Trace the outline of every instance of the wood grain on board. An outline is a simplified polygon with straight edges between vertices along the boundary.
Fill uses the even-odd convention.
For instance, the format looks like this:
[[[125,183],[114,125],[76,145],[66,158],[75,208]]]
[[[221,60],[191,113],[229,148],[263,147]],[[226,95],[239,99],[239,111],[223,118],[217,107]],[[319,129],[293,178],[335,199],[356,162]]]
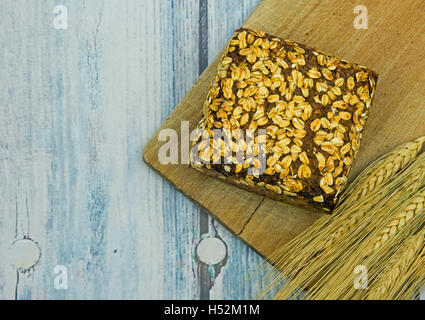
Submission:
[[[297,41],[371,68],[379,73],[377,92],[359,153],[350,177],[352,179],[371,162],[399,144],[413,139],[425,134],[425,60],[421,58],[425,49],[424,33],[425,2],[421,0],[401,1],[379,1],[373,0],[363,3],[368,10],[368,30],[358,30],[354,28],[353,23],[355,16],[354,9],[359,1],[319,0],[263,0],[257,8],[244,24],[245,27],[257,29],[283,38]],[[158,141],[158,131],[145,148],[144,160],[178,189],[210,213],[265,257],[269,256],[278,246],[287,242],[317,220],[322,215],[308,211],[280,204],[203,175],[182,165],[161,165],[158,160],[158,150],[161,145]],[[179,131],[181,121],[189,121],[193,129],[202,116],[201,111],[203,102],[207,94],[208,86],[217,68],[218,57],[202,75],[193,87],[160,128],[171,128]]]

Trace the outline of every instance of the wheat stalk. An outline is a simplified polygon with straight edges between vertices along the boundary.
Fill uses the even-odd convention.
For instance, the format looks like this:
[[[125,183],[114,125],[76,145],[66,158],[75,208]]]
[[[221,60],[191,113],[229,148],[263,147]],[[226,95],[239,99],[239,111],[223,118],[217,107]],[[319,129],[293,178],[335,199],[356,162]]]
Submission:
[[[361,291],[357,291],[353,286],[354,277],[353,272],[355,266],[363,265],[373,269],[368,271],[371,278],[375,277],[380,271],[380,265],[384,265],[393,252],[402,244],[404,240],[417,231],[418,225],[422,226],[425,220],[423,203],[424,203],[425,188],[422,188],[411,197],[393,207],[383,207],[381,212],[375,212],[364,221],[364,224],[369,226],[358,233],[358,238],[352,237],[341,246],[343,249],[336,250],[337,258],[340,263],[328,263],[328,270],[327,275],[322,277],[321,282],[326,283],[326,287],[316,283],[309,291],[314,298],[321,299],[349,299],[356,298],[360,299],[365,298]],[[388,227],[390,224],[393,227],[390,232]],[[401,221],[409,220],[405,224]],[[398,221],[397,225],[394,221]]]
[[[353,295],[353,287],[352,276],[354,267],[358,265],[365,265],[364,260],[374,252],[373,248],[385,228],[395,217],[409,215],[409,210],[414,203],[416,207],[416,216],[422,214],[420,201],[421,197],[425,193],[423,189],[413,194],[425,180],[425,155],[421,155],[407,172],[400,175],[392,184],[393,193],[382,192],[393,200],[388,202],[386,197],[382,197],[373,210],[369,212],[361,211],[354,215],[363,216],[363,220],[351,225],[349,232],[339,234],[339,238],[331,234],[333,246],[328,242],[328,250],[321,253],[317,259],[311,262],[311,266],[303,271],[303,276],[297,281],[304,282],[308,279],[310,297],[320,299],[335,299]],[[392,251],[397,245],[386,246],[381,254]],[[398,180],[403,180],[403,176],[408,176],[401,184]],[[372,259],[368,264],[375,264]],[[397,231],[401,231],[404,227],[400,227]],[[403,237],[397,239],[402,241]],[[413,221],[414,216],[409,221]]]
[[[337,242],[337,246],[321,253],[319,259],[311,261],[311,265],[303,270],[303,275],[298,277],[297,281],[309,287],[309,298],[322,299],[347,299],[359,294],[353,287],[353,271],[355,266],[362,265],[373,265],[379,260],[381,256],[393,251],[414,228],[409,226],[416,217],[421,216],[419,223],[424,222],[423,207],[425,188],[421,189],[408,198],[412,189],[411,182],[417,180],[416,186],[419,181],[423,182],[425,178],[419,179],[416,173],[425,171],[425,166],[422,162],[418,162],[414,170],[407,171],[411,174],[392,197],[404,199],[400,203],[393,200],[389,206],[384,197],[381,201],[380,209],[370,212],[360,224],[356,226],[352,234],[345,235]],[[377,242],[381,237],[388,225],[395,220],[405,221],[408,216],[408,224],[399,223],[398,228],[385,239],[380,248],[374,249]],[[364,261],[379,249],[383,249],[372,260]],[[395,238],[392,244],[382,247],[387,242],[393,238]],[[423,155],[418,159],[424,159]],[[287,295],[287,291],[282,291]]]
[[[311,233],[315,234],[325,226],[329,224],[329,220],[336,220],[339,213],[340,214],[346,215],[347,211],[353,212],[355,208],[363,208],[349,218],[348,222],[339,226],[329,237],[326,243],[319,249],[323,249],[333,245],[339,239],[350,230],[354,228],[357,223],[364,218],[367,213],[368,209],[374,205],[372,197],[376,196],[374,190],[378,187],[389,181],[392,177],[412,163],[425,141],[425,136],[412,142],[407,143],[399,147],[382,158],[367,168],[344,193],[345,200],[343,205],[337,207],[333,214],[332,219],[325,216],[318,221],[305,233],[309,240]],[[414,190],[418,188],[417,182],[422,183],[421,179],[423,175],[422,170],[418,170],[415,174],[410,177],[406,184],[410,191]],[[296,238],[286,247],[299,248],[300,239]],[[360,201],[359,194],[364,201]],[[351,210],[346,209],[351,206]],[[380,195],[384,194],[381,191]],[[297,258],[295,256],[290,258]]]
[[[279,250],[275,255],[274,265],[285,275],[289,276],[293,280],[290,286],[278,294],[277,298],[287,297],[290,288],[294,289],[298,286],[305,286],[309,287],[324,277],[333,273],[332,269],[341,254],[351,250],[349,245],[353,246],[358,241],[364,241],[364,235],[370,224],[376,224],[375,215],[381,216],[386,214],[384,209],[397,207],[402,201],[417,191],[424,182],[425,174],[425,156],[421,156],[414,160],[425,141],[424,137],[403,145],[380,159],[366,169],[344,193],[344,202],[338,207],[330,218],[320,220],[304,233]],[[271,283],[277,282],[276,276]],[[410,213],[406,213],[406,217],[410,217]],[[372,220],[366,218],[369,214]],[[412,164],[408,169],[403,169]]]
[[[412,142],[409,142],[397,148],[368,167],[353,183],[346,191],[343,196],[344,200],[342,204],[337,207],[332,216],[332,220],[337,221],[339,225],[332,233],[327,233],[328,239],[321,249],[327,248],[333,245],[351,230],[355,228],[359,221],[362,221],[372,207],[376,205],[375,199],[389,196],[387,195],[388,190],[381,187],[391,180],[395,175],[403,170],[418,158],[416,158],[425,141],[425,137],[422,137]],[[405,188],[407,193],[416,191],[423,182],[425,164],[418,166],[416,170],[408,177],[401,187],[395,183],[399,190]],[[349,220],[343,223],[339,220],[341,216],[346,216]],[[396,193],[394,201],[400,198]],[[421,161],[415,161],[421,163]]]
[[[338,208],[336,213],[340,213],[333,218],[333,224],[337,226],[333,232],[326,233],[326,239],[323,239],[324,244],[318,246],[322,249],[331,247],[346,236],[346,234],[357,228],[359,223],[363,221],[370,214],[373,207],[375,214],[379,213],[382,208],[396,204],[418,190],[423,185],[425,176],[425,154],[416,159],[412,168],[406,173],[401,175],[389,184],[387,188],[380,188],[363,197],[366,198],[361,202],[358,200],[350,205],[351,209],[342,209]],[[373,219],[377,218],[374,214]]]
[[[377,223],[378,218],[382,220],[390,206],[388,205],[385,197],[381,197],[375,207],[371,211],[367,210],[354,212],[354,217],[350,217],[351,213],[344,212],[349,216],[342,215],[332,222],[337,225],[342,224],[344,227],[337,228],[336,234],[331,232],[332,228],[328,226],[312,239],[311,232],[300,249],[295,248],[291,250],[291,255],[295,260],[282,260],[276,264],[278,268],[285,275],[290,275],[292,281],[279,292],[276,298],[288,298],[292,296],[292,292],[299,287],[303,287],[308,288],[311,293],[311,297],[319,297],[327,294],[327,288],[332,291],[335,286],[340,284],[341,279],[345,279],[346,275],[342,276],[335,271],[346,263],[342,257],[345,253],[348,259],[352,253],[352,250],[364,242],[365,235],[369,235],[370,229]],[[421,156],[417,161],[416,165],[413,170],[409,170],[410,175],[405,179],[404,183],[400,183],[400,178],[392,183],[393,191],[391,197],[392,199],[402,198],[414,191],[423,183],[425,170],[425,156]],[[336,281],[336,285],[332,286],[322,287],[322,283],[331,283]],[[345,270],[348,275],[352,274],[352,269]],[[393,200],[393,207],[398,205],[397,201]],[[358,219],[361,217],[369,218],[364,220]],[[398,185],[401,189],[394,189]],[[302,256],[301,260],[298,256]]]
[[[409,269],[414,265],[416,260],[421,259],[423,260],[425,253],[425,230],[423,230],[409,240],[404,243],[397,252],[393,255],[384,271],[378,278],[376,282],[371,289],[368,298],[371,299],[392,299],[395,292],[399,289],[403,282],[400,282],[400,278],[405,278],[402,276],[408,274]]]

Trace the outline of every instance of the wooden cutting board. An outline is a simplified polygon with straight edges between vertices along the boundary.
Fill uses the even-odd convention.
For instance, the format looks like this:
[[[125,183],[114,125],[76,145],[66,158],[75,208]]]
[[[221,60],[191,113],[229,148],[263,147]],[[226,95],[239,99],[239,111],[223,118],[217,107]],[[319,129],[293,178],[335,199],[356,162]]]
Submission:
[[[263,0],[245,23],[245,27],[257,29],[283,38],[297,41],[371,68],[379,73],[378,88],[359,154],[350,177],[352,179],[371,162],[398,145],[425,134],[425,60],[423,56],[425,49],[425,1],[421,0],[404,1],[394,0],[380,1],[376,0],[362,1],[318,0]],[[158,160],[158,150],[165,142],[158,142],[159,131],[166,128],[175,129],[180,135],[181,121],[189,121],[191,130],[195,128],[202,115],[202,107],[210,81],[217,70],[218,57],[208,68],[146,146],[144,152],[144,160],[179,190],[206,210],[263,256],[268,257],[278,247],[287,242],[313,224],[322,215],[316,213],[282,204],[216,180],[191,169],[186,165],[161,165]],[[368,8],[368,30],[357,30],[353,24],[356,15],[353,9],[360,3]]]

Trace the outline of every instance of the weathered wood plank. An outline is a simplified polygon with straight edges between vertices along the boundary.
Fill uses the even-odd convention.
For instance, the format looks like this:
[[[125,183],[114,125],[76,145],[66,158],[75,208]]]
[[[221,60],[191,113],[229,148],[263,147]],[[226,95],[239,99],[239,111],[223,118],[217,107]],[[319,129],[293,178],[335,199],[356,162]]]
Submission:
[[[46,61],[49,59],[49,36],[41,30],[48,24],[44,13],[37,5],[30,10],[22,10],[25,6],[23,1],[1,3],[2,20],[1,35],[3,42],[1,52],[3,71],[0,76],[2,87],[0,110],[0,137],[2,148],[0,155],[0,174],[1,180],[0,187],[1,201],[0,205],[1,227],[1,237],[0,296],[5,299],[43,297],[43,289],[41,285],[43,274],[28,273],[17,276],[16,268],[12,268],[12,264],[22,264],[23,260],[17,261],[14,250],[8,250],[16,240],[30,237],[36,240],[42,248],[47,243],[44,225],[47,219],[49,186],[46,179],[50,173],[50,152],[52,145],[48,135],[52,124],[48,121],[51,107],[50,98],[50,77]]]
[[[3,71],[0,75],[1,90],[0,119],[0,298],[17,299],[158,299],[165,298],[198,299],[201,291],[195,249],[200,235],[199,208],[152,172],[140,159],[142,148],[174,107],[199,77],[199,0],[161,1],[104,1],[98,0],[29,2],[8,0],[0,2],[2,46],[0,50]],[[230,249],[231,257],[220,273],[222,284],[214,286],[211,297],[250,297],[250,288],[232,292],[232,285],[242,272],[257,264],[259,258],[223,229],[218,232]],[[35,240],[41,248],[41,262],[28,272],[17,275],[10,252],[19,256],[16,249],[6,250],[13,242],[26,236]],[[222,6],[232,8],[240,14],[226,13],[226,32],[243,20],[257,2],[250,0],[240,0],[231,4],[221,1]],[[218,3],[210,2],[209,19],[214,42],[208,52],[218,51],[224,38],[218,25],[224,9],[217,9]],[[62,3],[68,10],[68,30],[53,29],[53,7]],[[68,271],[68,290],[55,289],[55,269],[60,264]]]
[[[161,53],[161,78],[153,84],[159,88],[161,95],[161,100],[162,117],[165,118],[188,91],[198,77],[199,71],[198,59],[199,55],[199,1],[161,1],[161,45],[160,49]],[[198,299],[200,290],[196,262],[194,258],[194,252],[199,236],[199,208],[168,184],[164,184],[162,189],[164,230],[161,236],[164,247],[163,257],[165,265],[162,274],[165,292],[156,298],[179,299]],[[144,109],[148,110],[154,106],[146,105]],[[154,245],[148,250],[152,251],[157,250]],[[152,84],[147,83],[146,87],[151,88]]]

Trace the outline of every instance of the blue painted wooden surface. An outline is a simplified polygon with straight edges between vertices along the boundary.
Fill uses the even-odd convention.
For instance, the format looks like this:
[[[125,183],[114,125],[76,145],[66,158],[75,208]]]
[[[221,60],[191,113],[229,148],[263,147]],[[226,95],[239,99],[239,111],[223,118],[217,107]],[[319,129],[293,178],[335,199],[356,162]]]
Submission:
[[[262,262],[261,258],[148,168],[141,160],[143,146],[197,79],[200,73],[218,53],[234,31],[254,9],[260,0],[126,0],[65,0],[49,1],[5,0],[0,2],[0,67],[0,299],[247,299],[255,298],[262,285],[256,280],[242,284],[241,278]],[[217,267],[201,264],[194,251],[200,239],[207,236],[220,237],[228,247],[227,259]],[[16,270],[20,259],[29,259],[27,252],[18,251],[13,242],[26,237],[36,241],[41,251],[40,261],[30,270]],[[68,26],[66,30],[54,28],[54,7],[62,4],[68,9]],[[68,286],[65,290],[55,287],[55,269],[59,264],[67,269]]]

